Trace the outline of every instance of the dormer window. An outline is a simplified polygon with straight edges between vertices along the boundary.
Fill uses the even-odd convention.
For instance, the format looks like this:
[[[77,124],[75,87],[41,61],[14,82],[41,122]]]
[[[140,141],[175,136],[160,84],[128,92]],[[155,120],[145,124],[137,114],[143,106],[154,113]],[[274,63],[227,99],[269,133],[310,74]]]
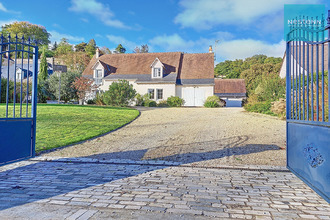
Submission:
[[[160,78],[161,76],[161,68],[154,68],[153,71],[154,69],[153,73],[153,77],[156,78]]]
[[[101,69],[96,69],[95,72],[94,76],[95,84],[98,85],[102,84],[103,72],[103,70]]]
[[[151,67],[151,74],[152,78],[163,78],[163,74],[164,66],[158,58],[156,58],[153,62],[150,67]]]

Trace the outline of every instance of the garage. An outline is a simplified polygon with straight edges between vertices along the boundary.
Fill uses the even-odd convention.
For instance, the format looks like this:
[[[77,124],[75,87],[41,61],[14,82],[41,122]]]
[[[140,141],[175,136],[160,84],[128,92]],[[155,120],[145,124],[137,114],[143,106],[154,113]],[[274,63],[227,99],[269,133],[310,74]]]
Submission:
[[[197,87],[184,87],[182,91],[183,93],[183,95],[182,96],[185,101],[185,106],[202,106],[204,105],[205,97],[205,92],[203,88]]]

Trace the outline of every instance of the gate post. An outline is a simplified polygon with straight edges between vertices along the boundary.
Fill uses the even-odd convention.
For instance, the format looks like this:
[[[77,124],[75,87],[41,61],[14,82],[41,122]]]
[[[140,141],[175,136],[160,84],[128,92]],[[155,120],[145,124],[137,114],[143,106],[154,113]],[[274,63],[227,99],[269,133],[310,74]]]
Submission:
[[[35,146],[36,128],[36,123],[37,105],[37,101],[38,85],[37,87],[38,79],[38,47],[35,47],[33,50],[33,73],[34,71],[33,78],[32,97],[31,115],[33,119],[32,126],[32,133],[33,131],[32,138],[32,147],[33,147],[32,151],[32,155],[34,158],[35,154]]]

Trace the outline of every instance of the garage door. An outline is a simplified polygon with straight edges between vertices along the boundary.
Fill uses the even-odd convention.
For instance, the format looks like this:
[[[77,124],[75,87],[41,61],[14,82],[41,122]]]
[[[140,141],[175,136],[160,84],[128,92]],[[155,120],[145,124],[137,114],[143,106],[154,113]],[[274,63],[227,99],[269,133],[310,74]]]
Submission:
[[[185,101],[185,106],[203,106],[205,97],[204,92],[204,90],[200,88],[196,87],[184,87],[183,90],[183,98]]]

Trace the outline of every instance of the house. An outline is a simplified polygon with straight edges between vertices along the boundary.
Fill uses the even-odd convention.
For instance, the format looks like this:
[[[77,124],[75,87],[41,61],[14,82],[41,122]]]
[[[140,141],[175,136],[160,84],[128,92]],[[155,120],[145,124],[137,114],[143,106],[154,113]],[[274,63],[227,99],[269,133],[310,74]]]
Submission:
[[[203,106],[204,102],[208,96],[214,95],[214,53],[201,53],[191,54],[179,52],[153,53],[112,54],[101,55],[98,49],[97,52],[92,59],[84,71],[82,75],[94,80],[95,84],[99,85],[99,90],[106,91],[113,82],[120,80],[127,80],[139,94],[143,95],[148,93],[152,99],[158,102],[166,99],[171,96],[178,96],[185,100],[185,106]]]
[[[7,58],[3,58],[7,60],[5,60],[4,65],[1,66],[1,78],[5,78],[7,79],[9,74],[9,79],[13,81],[16,77],[16,80],[21,80],[21,78],[25,79],[28,77],[26,76],[32,77],[33,73],[33,61],[32,59],[28,60],[24,58],[22,63],[22,59],[17,59],[16,62],[16,67],[15,65],[15,61],[10,59],[9,62],[9,67],[7,61],[8,63]],[[48,75],[50,75],[54,72],[56,71],[63,72],[67,72],[67,67],[64,65],[58,65],[54,64],[54,59],[51,58],[47,60],[48,68]],[[40,71],[40,59],[38,62],[38,71]]]
[[[213,81],[215,81],[214,94],[216,95],[223,100],[226,101],[226,106],[229,107],[241,107],[243,99],[246,99],[246,89],[245,80],[243,79],[221,79],[217,78]]]
[[[291,47],[290,54],[290,63],[291,73],[300,71],[301,75],[307,75],[307,64],[308,62],[308,67],[309,73],[311,73],[312,55],[313,55],[313,74],[314,72],[315,74],[317,65],[316,66],[317,60],[317,46],[313,46],[313,54],[312,53],[312,46],[308,46],[310,47],[297,46],[296,45]],[[286,57],[286,52],[284,52],[283,60],[282,63],[280,71],[280,77],[285,79],[286,75],[286,70],[287,66]],[[324,70],[328,72],[328,43],[324,43]],[[319,46],[318,67],[320,73],[322,70],[322,46]],[[307,61],[307,50],[309,50],[308,53],[309,56]],[[298,55],[301,54],[301,56]],[[305,56],[302,55],[305,54]]]

